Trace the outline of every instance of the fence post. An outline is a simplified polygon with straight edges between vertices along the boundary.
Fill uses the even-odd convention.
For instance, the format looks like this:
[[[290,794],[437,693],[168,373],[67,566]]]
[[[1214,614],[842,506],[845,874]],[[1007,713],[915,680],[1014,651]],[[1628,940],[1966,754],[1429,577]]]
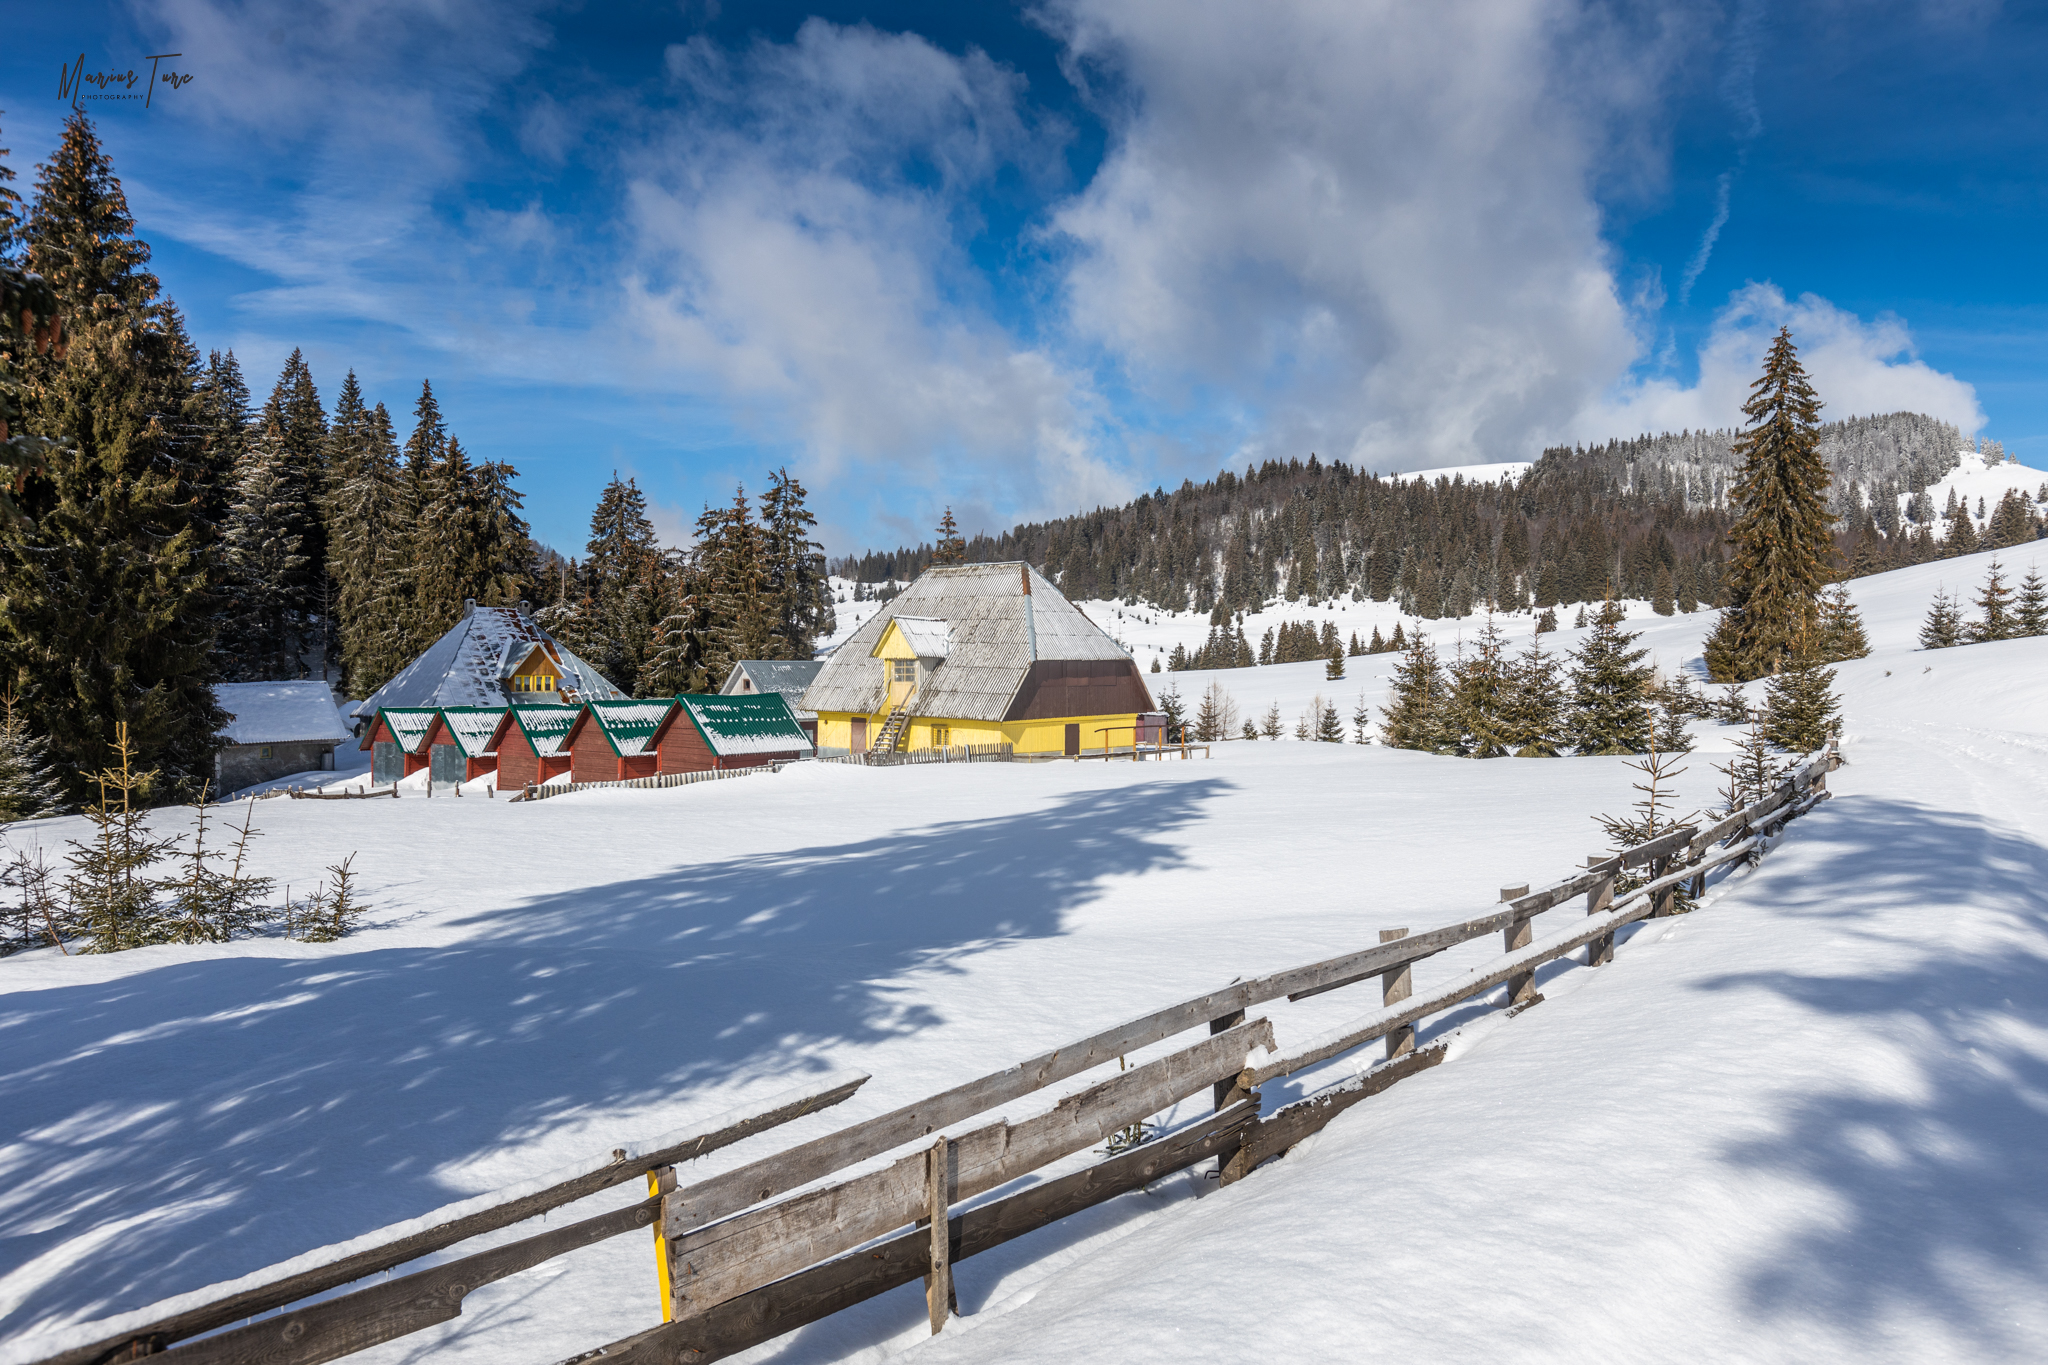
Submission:
[[[1511,1009],[1539,1002],[1542,998],[1535,990],[1535,974],[1533,970],[1514,974],[1507,981],[1507,1007]],[[1503,930],[1504,950],[1511,953],[1529,946],[1533,939],[1532,917],[1518,916]],[[1500,899],[1502,903],[1510,902],[1528,894],[1529,885],[1522,885],[1500,888]]]
[[[930,1238],[930,1270],[925,1278],[930,1328],[933,1335],[937,1335],[956,1308],[950,1261],[949,1199],[952,1184],[951,1165],[951,1143],[941,1134],[927,1153],[926,1192]]]
[[[1587,916],[1604,913],[1612,903],[1616,877],[1611,873],[1595,884],[1586,896]],[[1593,939],[1588,945],[1588,966],[1608,965],[1613,959],[1614,935],[1610,932]],[[1589,869],[1610,860],[1603,853],[1588,856],[1586,863]]]
[[[1412,964],[1404,964],[1381,974],[1383,1005],[1391,1005],[1410,998],[1412,991]],[[1413,1051],[1416,1040],[1416,1026],[1412,1024],[1403,1025],[1387,1034],[1385,1040],[1385,1056],[1390,1060]],[[1408,935],[1408,928],[1401,928],[1379,930],[1379,940],[1382,944],[1398,940]]]
[[[1216,1082],[1213,1087],[1213,1109],[1219,1112],[1245,1098],[1247,1092],[1241,1089],[1236,1076]],[[1209,1030],[1212,1036],[1223,1033],[1244,1023],[1247,1014],[1242,1008],[1210,1021]]]
[[[676,1187],[675,1166],[669,1165],[647,1172],[648,1196],[660,1199],[653,1221],[659,1292],[663,1323],[673,1321],[673,1292],[671,1267],[667,1241],[665,1234],[667,1221],[667,1199]]]

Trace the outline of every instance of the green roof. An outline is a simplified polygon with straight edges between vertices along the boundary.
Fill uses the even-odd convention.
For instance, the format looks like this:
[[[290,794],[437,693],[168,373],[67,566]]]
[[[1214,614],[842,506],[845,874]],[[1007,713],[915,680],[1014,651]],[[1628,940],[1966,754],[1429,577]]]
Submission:
[[[406,753],[417,753],[421,742],[440,709],[432,707],[405,708],[385,707],[378,710],[377,715]],[[377,728],[374,722],[369,733],[374,736]]]
[[[804,732],[782,694],[771,692],[751,694],[685,694],[674,699],[693,723],[713,753],[721,757],[750,753],[808,751],[811,747],[810,737]]]
[[[622,757],[638,756],[649,752],[649,742],[674,705],[674,698],[640,700],[594,701],[586,704],[583,709],[599,727],[615,752]]]
[[[478,757],[490,752],[489,744],[507,707],[500,706],[450,706],[441,708],[439,712],[447,731],[466,757]]]
[[[513,705],[509,710],[512,721],[518,725],[537,754],[550,755],[558,753],[563,742],[582,710],[580,706],[564,704]]]

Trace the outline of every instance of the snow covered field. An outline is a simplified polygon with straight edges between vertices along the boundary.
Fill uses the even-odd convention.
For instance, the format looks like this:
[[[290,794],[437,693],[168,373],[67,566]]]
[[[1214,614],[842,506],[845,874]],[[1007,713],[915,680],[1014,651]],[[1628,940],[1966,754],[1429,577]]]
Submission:
[[[258,803],[260,871],[302,887],[351,850],[375,910],[365,931],[333,945],[259,940],[68,959],[48,949],[0,961],[0,1361],[32,1358],[42,1330],[143,1305],[691,1121],[841,1066],[875,1077],[845,1106],[707,1160],[707,1170],[897,1105],[1181,996],[1483,910],[1503,885],[1555,876],[1601,845],[1589,816],[1623,807],[1632,775],[1619,759],[1469,761],[1296,742],[1222,744],[1211,762],[859,769],[822,765],[674,790],[584,793],[532,805],[469,799]],[[1916,653],[1912,636],[1937,584],[1972,589],[1989,554],[1853,582],[1876,652],[1840,669],[1850,766],[1762,869],[1724,884],[1699,914],[1640,926],[1607,969],[1556,964],[1538,976],[1548,1003],[1510,1022],[1481,1017],[1448,1063],[1350,1111],[1286,1158],[1227,1190],[1179,1176],[957,1266],[963,1317],[930,1340],[913,1286],[755,1351],[758,1360],[1177,1361],[1226,1353],[1278,1360],[2039,1360],[2048,1324],[2048,638]],[[472,1294],[461,1319],[358,1358],[555,1361],[658,1320],[651,1247],[624,1236]],[[1315,692],[1376,705],[1394,658],[1376,656],[1328,684],[1319,663],[1217,672],[1248,713],[1279,699],[1289,723]],[[1269,1007],[1283,1046],[1365,1010],[1364,991]],[[1667,669],[1694,663],[1711,614],[1637,620]],[[1477,943],[1416,968],[1418,989],[1495,951]],[[1349,1072],[1355,1057],[1268,1089],[1274,1104]],[[1703,752],[1681,784],[1700,803],[1717,782]],[[8,830],[60,847],[80,821]],[[1158,675],[1192,700],[1211,674]],[[1092,1075],[1009,1109],[1033,1113]],[[628,1201],[618,1190],[556,1220]],[[2035,555],[2001,552],[2016,578]],[[1430,625],[1445,654],[1458,626]]]

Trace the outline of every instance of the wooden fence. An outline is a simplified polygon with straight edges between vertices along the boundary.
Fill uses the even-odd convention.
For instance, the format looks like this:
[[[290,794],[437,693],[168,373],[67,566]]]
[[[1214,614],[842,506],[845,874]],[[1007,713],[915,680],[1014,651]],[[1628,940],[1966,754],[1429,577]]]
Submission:
[[[714,769],[653,775],[639,778],[562,784],[528,784],[514,800],[541,800],[569,793],[612,788],[663,788],[689,785],[701,782],[743,777],[761,773],[779,772],[785,761],[728,769]]]
[[[701,1126],[633,1156],[624,1148],[591,1169],[467,1202],[397,1229],[299,1258],[282,1268],[71,1332],[39,1365],[90,1365],[167,1351],[179,1365],[317,1365],[459,1316],[464,1296],[479,1287],[607,1237],[654,1228],[663,1323],[574,1359],[695,1364],[724,1358],[896,1287],[923,1278],[933,1332],[952,1314],[951,1265],[1034,1229],[1214,1157],[1223,1183],[1234,1183],[1320,1129],[1346,1108],[1444,1060],[1451,1034],[1416,1045],[1420,1022],[1504,986],[1500,1004],[1512,1014],[1536,1004],[1535,969],[1583,947],[1592,967],[1611,962],[1616,931],[1639,919],[1675,913],[1685,884],[1702,892],[1710,870],[1763,855],[1767,839],[1827,796],[1826,775],[1840,763],[1832,745],[1792,767],[1769,796],[1708,825],[1683,825],[1542,887],[1503,887],[1499,907],[1465,921],[1418,933],[1382,929],[1377,944],[1183,1000],[952,1089],[692,1182],[678,1180],[677,1165],[849,1097],[867,1077],[847,1074]],[[621,1183],[645,1178],[646,1200],[304,1307],[289,1305]],[[1269,1019],[1246,1017],[1252,1006],[1313,996],[1377,980],[1381,1002],[1347,1024],[1279,1051]],[[1199,1040],[1102,1080],[1023,1120],[969,1121],[1038,1091],[1194,1029]],[[1082,1168],[989,1200],[1018,1178],[1097,1146],[1206,1091],[1210,1111]],[[1386,1058],[1360,1074],[1265,1114],[1256,1087],[1377,1041]],[[1497,931],[1503,935],[1502,955],[1417,993],[1414,964]],[[1533,919],[1584,897],[1585,917],[1536,941]],[[1617,894],[1617,879],[1641,876],[1641,884]],[[234,1328],[228,1324],[283,1308],[285,1312]]]
[[[864,751],[820,753],[817,760],[863,766],[894,766],[941,763],[1008,762],[1014,758],[1014,748],[1010,743],[934,746],[922,749],[897,752],[875,753]]]

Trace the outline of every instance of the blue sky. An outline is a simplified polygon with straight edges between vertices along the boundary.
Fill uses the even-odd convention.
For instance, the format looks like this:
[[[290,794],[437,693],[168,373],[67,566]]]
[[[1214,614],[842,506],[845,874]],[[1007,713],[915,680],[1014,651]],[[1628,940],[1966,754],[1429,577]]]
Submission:
[[[1051,0],[1043,5],[692,3],[670,5],[147,3],[1,3],[0,131],[24,182],[60,133],[59,67],[145,69],[153,52],[191,80],[140,102],[88,100],[166,282],[202,347],[234,348],[260,396],[293,346],[304,347],[325,397],[350,367],[405,426],[423,376],[472,455],[514,462],[538,534],[573,553],[612,470],[637,476],[676,541],[701,507],[785,464],[809,484],[832,552],[918,539],[949,503],[971,529],[1080,509],[1254,460],[1318,452],[1382,471],[1530,457],[1547,442],[1732,423],[1765,335],[1792,325],[1831,413],[1928,410],[2048,465],[2048,271],[2041,265],[2048,108],[2036,93],[2048,48],[2048,10],[1979,0],[1634,6],[1607,0],[1232,5],[1194,0]]]

